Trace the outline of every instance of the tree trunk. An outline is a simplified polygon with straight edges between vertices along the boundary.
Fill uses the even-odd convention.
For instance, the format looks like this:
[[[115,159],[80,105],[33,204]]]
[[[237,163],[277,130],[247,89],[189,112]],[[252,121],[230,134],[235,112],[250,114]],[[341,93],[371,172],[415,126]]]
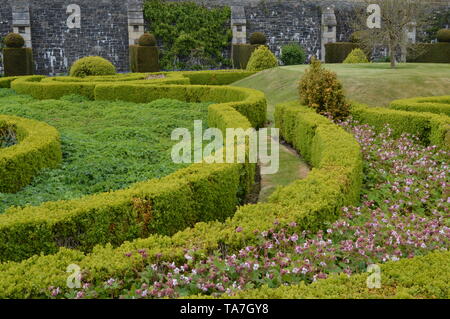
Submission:
[[[390,63],[390,67],[393,68],[397,67],[396,66],[396,57],[395,44],[394,46],[393,41],[390,41],[389,44]]]

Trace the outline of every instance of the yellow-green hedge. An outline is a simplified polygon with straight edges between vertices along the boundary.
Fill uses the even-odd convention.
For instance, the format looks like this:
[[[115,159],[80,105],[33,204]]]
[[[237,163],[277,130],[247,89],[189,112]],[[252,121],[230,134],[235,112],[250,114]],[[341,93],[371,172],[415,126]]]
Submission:
[[[92,100],[94,99],[94,91],[96,86],[102,83],[109,82],[119,83],[120,82],[152,85],[161,84],[188,84],[190,80],[177,73],[167,74],[165,78],[160,78],[149,80],[144,79],[150,74],[132,74],[125,76],[95,76],[82,78],[66,77],[47,78],[43,76],[35,76],[21,77],[11,82],[11,88],[20,94],[27,94],[37,99],[58,99],[65,95],[76,94],[84,96]]]
[[[379,107],[377,108],[368,107],[362,104],[353,103],[351,111],[353,118],[363,123],[369,124],[379,130],[383,129],[386,124],[389,124],[393,131],[393,136],[398,137],[403,133],[407,133],[416,135],[426,144],[433,144],[445,149],[450,149],[450,117],[442,114],[434,114],[427,112],[417,112],[397,110]]]
[[[142,73],[120,74],[109,76],[91,76],[82,78],[72,77],[52,77],[48,78],[43,76],[27,76],[0,80],[0,87],[10,87],[18,93],[30,95],[37,99],[58,99],[65,95],[76,94],[84,96],[92,100],[94,99],[94,91],[97,85],[109,82],[127,84],[153,85],[168,84],[192,84],[215,85],[227,85],[256,73],[252,72],[235,70],[219,70],[217,71],[197,71],[175,72]],[[149,75],[163,75],[165,78],[157,78],[146,80]]]
[[[275,197],[279,197],[279,202],[274,199],[269,203],[241,206],[235,214],[224,222],[215,221],[197,223],[194,227],[185,229],[171,236],[164,236],[153,234],[145,238],[127,242],[116,248],[109,244],[105,246],[96,246],[91,253],[85,255],[81,252],[64,248],[54,255],[35,256],[21,262],[8,262],[0,265],[0,297],[23,298],[40,296],[48,286],[64,286],[67,278],[66,266],[75,263],[85,271],[86,280],[102,281],[111,277],[129,274],[143,263],[140,254],[134,253],[130,258],[125,254],[140,249],[146,249],[151,261],[160,258],[164,260],[183,261],[186,249],[197,249],[196,254],[204,254],[219,247],[226,247],[230,250],[250,244],[255,240],[254,232],[272,228],[276,220],[281,226],[296,221],[302,229],[314,229],[320,227],[324,220],[332,220],[337,218],[337,213],[343,204],[355,203],[362,177],[360,148],[353,137],[324,118],[316,116],[317,126],[309,131],[311,142],[310,146],[311,162],[319,166],[302,182],[303,186],[295,185],[297,193],[293,202],[289,204],[287,195],[291,190],[291,186],[281,189]],[[229,114],[238,115],[232,107],[216,108],[215,121],[219,122],[221,118],[227,120]],[[305,115],[313,124],[314,116],[302,107],[298,106],[299,111],[296,115],[300,122]],[[294,104],[277,106],[277,113],[282,115],[284,124],[289,118],[284,111]],[[338,135],[334,141],[330,140],[326,130],[335,128]],[[282,132],[288,132],[287,128],[282,124]],[[238,227],[242,230],[236,231]]]
[[[439,96],[435,97],[425,97],[405,99],[396,100],[390,103],[390,108],[398,110],[410,111],[419,112],[427,112],[439,114],[444,114],[450,117],[450,96]]]
[[[0,192],[9,193],[13,193],[18,191],[23,187],[29,184],[35,175],[44,168],[54,168],[61,162],[62,157],[59,132],[56,129],[44,123],[28,119],[12,116],[0,115],[0,126],[7,125],[5,126],[13,127],[18,139],[18,144],[5,148],[0,150]]]
[[[277,288],[270,288],[266,287],[242,291],[233,296],[222,295],[222,299],[280,299],[407,299],[411,298],[424,299],[450,299],[450,287],[449,283],[450,273],[450,251],[438,251],[426,255],[387,263],[380,265],[381,283],[381,288],[367,288],[368,273],[356,274],[349,277],[344,274],[337,274],[308,285],[302,283],[298,285],[284,286]],[[206,298],[200,295],[189,298]]]
[[[17,76],[13,76],[15,77],[0,77],[0,88],[10,88],[11,86],[11,82],[20,77]]]
[[[138,184],[126,190],[87,196],[80,199],[44,203],[40,206],[8,209],[5,214],[0,215],[0,261],[11,260],[21,260],[40,253],[50,254],[57,252],[59,247],[76,248],[85,252],[89,251],[97,244],[111,243],[117,245],[125,241],[153,233],[171,235],[200,221],[223,220],[234,213],[239,202],[247,193],[254,180],[255,164],[196,164],[159,180],[152,180]],[[97,84],[95,91],[95,99],[124,100],[138,102],[146,102],[164,97],[188,101],[217,101],[210,108],[210,127],[223,127],[222,121],[229,128],[248,128],[261,125],[265,122],[266,104],[264,93],[251,89],[220,86],[205,86],[118,84]]]

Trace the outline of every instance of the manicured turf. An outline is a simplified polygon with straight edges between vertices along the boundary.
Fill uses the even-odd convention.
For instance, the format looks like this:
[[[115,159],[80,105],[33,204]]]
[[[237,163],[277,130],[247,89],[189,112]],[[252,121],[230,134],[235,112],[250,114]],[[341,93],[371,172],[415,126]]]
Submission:
[[[165,176],[187,165],[174,164],[171,158],[171,148],[177,141],[171,141],[171,133],[173,129],[180,127],[192,130],[194,120],[202,120],[205,128],[207,124],[207,103],[199,104],[163,99],[147,104],[138,104],[126,102],[88,101],[79,96],[72,96],[56,101],[39,101],[24,95],[17,95],[10,89],[0,89],[0,114],[15,115],[34,119],[45,122],[57,128],[62,136],[63,163],[60,168],[42,172],[31,184],[16,194],[8,194],[0,193],[0,213],[10,206],[37,205],[46,201],[77,198],[89,194],[124,188],[135,182]]]
[[[450,64],[400,64],[397,69],[391,69],[387,63],[373,63],[369,64],[325,64],[325,67],[337,73],[338,78],[342,81],[347,98],[374,106],[386,106],[394,99],[422,96],[448,95],[450,91]],[[278,103],[298,99],[297,84],[299,79],[308,65],[298,65],[281,67],[264,71],[235,83],[234,85],[258,89],[266,93],[269,104],[268,113],[269,119],[273,120],[274,105]]]

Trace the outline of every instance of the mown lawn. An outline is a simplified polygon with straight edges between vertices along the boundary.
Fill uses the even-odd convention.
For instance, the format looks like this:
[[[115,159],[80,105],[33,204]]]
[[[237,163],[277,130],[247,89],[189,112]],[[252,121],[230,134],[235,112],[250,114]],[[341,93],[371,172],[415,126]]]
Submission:
[[[337,73],[338,78],[342,81],[347,98],[373,106],[387,106],[393,99],[421,96],[450,95],[450,64],[423,64],[415,63],[401,64],[395,69],[391,69],[387,63],[372,63],[370,64],[325,64],[325,67]],[[258,89],[266,93],[269,104],[268,116],[272,121],[275,103],[298,99],[297,84],[299,79],[308,65],[298,65],[296,66],[286,66],[268,70],[237,82],[233,85]]]
[[[0,89],[0,114],[21,116],[45,122],[57,128],[62,138],[63,163],[59,168],[44,171],[35,178],[31,184],[15,194],[0,193],[0,213],[10,206],[36,205],[48,201],[78,198],[84,195],[112,190],[122,189],[136,182],[165,176],[187,165],[188,164],[174,164],[171,158],[171,148],[177,141],[171,141],[171,131],[178,127],[193,129],[194,120],[202,120],[205,129],[207,125],[207,103],[198,104],[166,99],[159,100],[146,104],[138,104],[126,102],[88,101],[79,96],[71,96],[58,100],[39,101],[25,95],[18,95],[8,89]]]

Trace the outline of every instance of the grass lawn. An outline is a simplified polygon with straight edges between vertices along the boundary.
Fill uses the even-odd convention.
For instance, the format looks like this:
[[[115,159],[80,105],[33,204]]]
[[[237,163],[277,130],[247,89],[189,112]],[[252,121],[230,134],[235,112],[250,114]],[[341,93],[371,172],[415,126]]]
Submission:
[[[59,168],[44,171],[35,178],[31,184],[15,194],[0,193],[0,213],[10,206],[36,205],[48,201],[78,198],[83,195],[125,188],[135,182],[165,176],[189,164],[174,164],[171,158],[171,148],[177,141],[171,141],[171,130],[180,127],[185,127],[192,131],[194,120],[203,120],[204,129],[207,125],[207,103],[196,104],[164,99],[145,104],[138,104],[127,102],[89,101],[79,96],[71,96],[58,100],[39,101],[25,95],[18,95],[8,89],[0,89],[0,114],[15,115],[45,122],[57,128],[62,138],[63,163]]]
[[[417,63],[399,64],[398,68],[391,70],[388,63],[372,63],[370,64],[324,64],[325,67],[337,73],[338,78],[342,81],[347,98],[373,106],[386,106],[394,99],[423,96],[450,95],[450,64],[421,64]],[[298,65],[294,66],[285,66],[264,71],[235,83],[233,85],[258,89],[266,93],[269,105],[268,112],[269,119],[273,121],[273,113],[275,104],[296,99],[298,98],[297,85],[299,79],[308,65]]]

